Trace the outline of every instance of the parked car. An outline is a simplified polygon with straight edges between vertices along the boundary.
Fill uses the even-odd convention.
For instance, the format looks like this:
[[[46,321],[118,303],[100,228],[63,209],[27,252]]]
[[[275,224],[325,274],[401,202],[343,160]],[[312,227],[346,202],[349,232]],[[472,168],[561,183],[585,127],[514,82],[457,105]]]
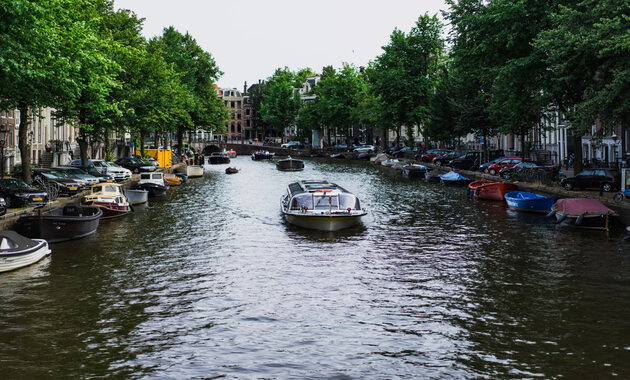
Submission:
[[[437,156],[432,159],[433,164],[437,166],[441,166],[446,165],[451,161],[456,158],[460,157],[461,155],[459,152],[455,151],[449,151],[448,153],[440,155]]]
[[[530,161],[523,161],[516,165],[511,167],[505,167],[499,171],[499,175],[505,179],[509,179],[512,174],[520,172],[524,170],[533,170],[546,172],[552,174],[552,179],[553,177],[557,178],[559,171],[559,167],[551,165],[541,165],[537,163]]]
[[[353,151],[357,153],[374,153],[375,151],[375,147],[372,145],[356,145]]]
[[[480,165],[480,163],[483,158],[482,151],[469,151],[462,157],[453,160],[450,164],[453,168],[460,169],[477,169]],[[490,160],[503,156],[504,154],[503,150],[490,150],[488,153],[489,157],[487,158]]]
[[[146,164],[146,163],[138,158],[134,157],[127,157],[123,158],[120,158],[115,161],[115,163],[129,170],[134,173],[145,172],[151,172],[156,170],[155,166]]]
[[[160,165],[159,161],[152,157],[148,156],[142,157],[138,156],[134,156],[139,159],[148,165],[152,165],[156,169],[160,167]]]
[[[431,162],[435,157],[443,155],[449,153],[449,151],[444,149],[431,149],[423,153],[418,153],[415,157],[415,159],[424,162]]]
[[[0,197],[0,216],[2,216],[6,214],[7,208],[6,202],[4,198]]]
[[[303,149],[305,145],[298,141],[289,141],[289,142],[281,144],[282,149],[283,148],[294,149]]]
[[[512,158],[505,158],[497,160],[495,163],[491,164],[488,168],[488,173],[492,175],[494,175],[498,174],[501,169],[514,166],[522,162],[522,158],[518,157],[519,158],[516,157]]]
[[[491,161],[487,162],[484,163],[479,166],[479,171],[481,171],[485,173],[488,173],[488,167],[500,160],[507,158],[517,158],[515,157],[505,157],[503,156],[492,159]]]
[[[131,171],[113,163],[102,160],[88,160],[88,173],[95,175],[97,174],[89,169],[94,169],[102,173],[111,175],[117,181],[122,181],[131,178]],[[82,163],[81,160],[72,160],[70,163],[71,166],[82,167]]]
[[[572,177],[565,178],[561,180],[561,185],[567,190],[572,190],[575,188],[587,189],[586,188],[602,189],[607,192],[619,189],[621,181],[621,174],[619,170],[603,168],[604,169],[587,169]]]
[[[33,178],[35,182],[41,181],[47,184],[53,184],[58,187],[60,194],[67,195],[73,195],[85,189],[85,185],[68,177],[62,173],[52,169],[42,168],[35,168],[33,171]]]
[[[89,174],[85,171],[79,168],[71,166],[59,166],[51,168],[55,170],[62,173],[67,177],[75,180],[79,182],[84,182],[86,186],[90,186],[102,182],[100,178]]]
[[[25,206],[39,206],[47,204],[49,201],[49,197],[47,193],[28,184],[21,179],[17,178],[0,178],[0,196],[5,199],[5,207],[13,208]]]
[[[396,150],[391,153],[392,156],[398,158],[404,157],[409,154],[411,153],[412,149],[409,147],[403,147]]]

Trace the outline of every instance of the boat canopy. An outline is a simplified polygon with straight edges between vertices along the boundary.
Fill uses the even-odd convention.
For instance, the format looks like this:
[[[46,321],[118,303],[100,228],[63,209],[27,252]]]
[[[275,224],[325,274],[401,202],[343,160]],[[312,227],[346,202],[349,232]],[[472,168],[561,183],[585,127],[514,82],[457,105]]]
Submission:
[[[441,179],[450,181],[469,180],[469,179],[456,172],[452,171],[442,175],[441,178]]]
[[[357,197],[350,193],[341,193],[333,190],[326,192],[326,191],[307,193],[306,192],[295,195],[291,201],[290,210],[345,210],[349,209],[360,210],[361,208],[360,203]]]
[[[611,215],[615,214],[615,211],[607,207],[600,201],[596,199],[580,198],[567,198],[557,200],[553,207],[554,210],[569,215],[596,214],[604,215],[607,214]]]

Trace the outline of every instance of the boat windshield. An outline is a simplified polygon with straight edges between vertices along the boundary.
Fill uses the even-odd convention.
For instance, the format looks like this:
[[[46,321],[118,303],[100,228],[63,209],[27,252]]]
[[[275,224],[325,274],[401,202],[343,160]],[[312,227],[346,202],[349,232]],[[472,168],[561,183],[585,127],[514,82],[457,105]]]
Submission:
[[[329,196],[325,195],[321,196],[316,194],[313,198],[314,198],[315,205],[314,209],[319,210],[326,210],[333,209],[337,210],[339,207],[339,197],[336,195],[331,195]]]
[[[340,207],[338,208],[346,210],[349,209],[353,209],[360,210],[360,206],[359,201],[357,197],[351,194],[345,194],[343,193],[339,195],[340,199]]]
[[[296,195],[293,199],[291,205],[291,209],[295,210],[306,209],[313,209],[313,198],[311,194],[299,194],[301,195]]]

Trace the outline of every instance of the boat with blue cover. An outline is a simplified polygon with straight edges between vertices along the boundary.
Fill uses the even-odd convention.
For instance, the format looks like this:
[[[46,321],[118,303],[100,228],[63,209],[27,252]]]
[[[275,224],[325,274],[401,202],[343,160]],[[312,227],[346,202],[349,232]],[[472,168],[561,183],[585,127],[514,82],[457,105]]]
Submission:
[[[458,173],[453,171],[451,171],[447,173],[440,176],[440,183],[441,183],[445,185],[466,186],[470,183],[470,179],[466,177],[465,177]]]
[[[542,213],[549,213],[553,205],[560,197],[548,196],[535,193],[520,191],[513,191],[505,194],[504,198],[509,208],[518,211],[524,211]]]

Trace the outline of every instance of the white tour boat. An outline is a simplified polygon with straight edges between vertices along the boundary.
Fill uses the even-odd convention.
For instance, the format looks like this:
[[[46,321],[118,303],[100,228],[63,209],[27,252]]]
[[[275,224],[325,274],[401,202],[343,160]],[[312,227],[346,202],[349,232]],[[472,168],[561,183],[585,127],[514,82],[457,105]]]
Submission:
[[[359,200],[356,196],[334,183],[319,181],[300,181],[289,184],[286,191],[281,200],[281,208],[287,222],[305,228],[327,231],[335,231],[354,226],[360,223],[361,219],[367,212],[361,208]]]

